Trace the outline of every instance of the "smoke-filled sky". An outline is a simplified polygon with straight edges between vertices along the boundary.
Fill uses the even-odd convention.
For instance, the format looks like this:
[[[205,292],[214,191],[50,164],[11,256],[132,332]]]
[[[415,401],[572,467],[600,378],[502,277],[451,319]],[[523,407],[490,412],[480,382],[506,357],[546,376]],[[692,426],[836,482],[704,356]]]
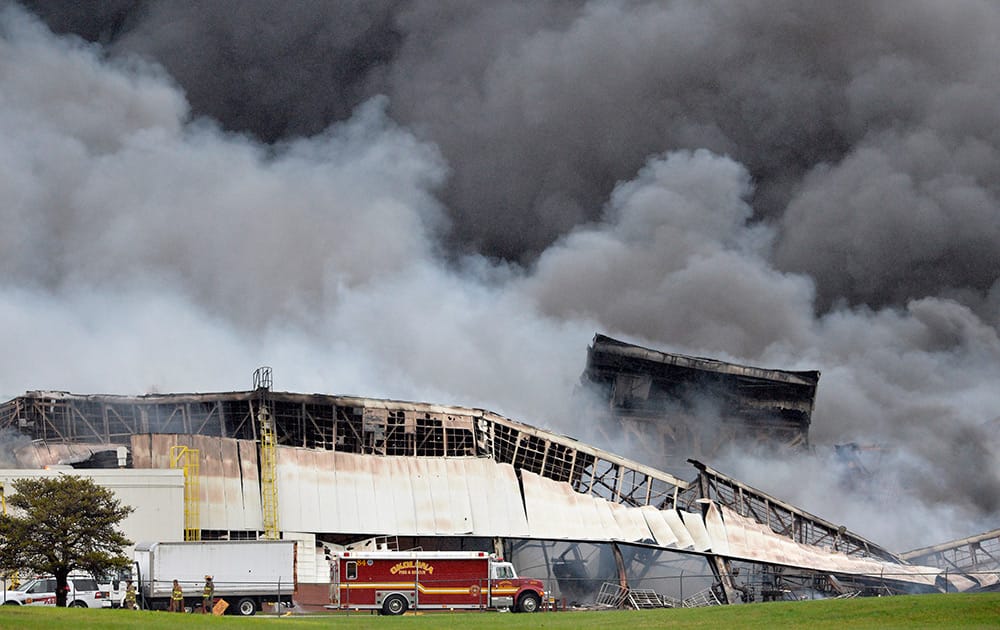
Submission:
[[[891,514],[830,489],[835,475],[826,461],[708,463],[897,550],[994,529],[1000,512],[1000,468],[995,457],[1000,408],[1000,5],[982,0],[892,2],[536,0],[498,3],[419,0],[324,2],[119,0],[84,9],[73,3],[0,2],[0,394],[6,400],[32,388],[120,394],[247,389],[255,366],[272,365],[277,389],[386,397],[485,407],[525,422],[579,436],[566,407],[595,331],[664,350],[775,368],[822,371],[810,439],[820,447],[845,441],[893,446],[882,462],[904,500]]]

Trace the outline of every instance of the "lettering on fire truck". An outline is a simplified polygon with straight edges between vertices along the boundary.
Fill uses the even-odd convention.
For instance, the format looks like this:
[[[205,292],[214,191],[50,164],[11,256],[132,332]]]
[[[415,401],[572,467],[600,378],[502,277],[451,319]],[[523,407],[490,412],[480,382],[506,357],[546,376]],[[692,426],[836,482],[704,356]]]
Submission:
[[[432,575],[434,571],[434,565],[420,561],[406,561],[395,564],[390,570],[390,573],[394,575],[398,574],[403,575],[415,575],[418,573]]]

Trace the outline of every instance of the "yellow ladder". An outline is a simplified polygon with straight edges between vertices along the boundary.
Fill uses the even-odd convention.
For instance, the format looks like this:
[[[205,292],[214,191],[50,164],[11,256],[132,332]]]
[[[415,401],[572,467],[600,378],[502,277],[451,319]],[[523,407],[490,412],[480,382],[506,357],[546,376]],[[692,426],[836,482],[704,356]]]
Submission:
[[[184,541],[201,541],[200,517],[199,460],[199,450],[180,445],[171,446],[170,457],[170,467],[173,469],[182,468],[184,476]]]
[[[258,410],[258,419],[260,432],[262,517],[263,521],[264,539],[279,540],[278,513],[278,502],[276,476],[276,444],[273,425],[266,406],[262,404]]]

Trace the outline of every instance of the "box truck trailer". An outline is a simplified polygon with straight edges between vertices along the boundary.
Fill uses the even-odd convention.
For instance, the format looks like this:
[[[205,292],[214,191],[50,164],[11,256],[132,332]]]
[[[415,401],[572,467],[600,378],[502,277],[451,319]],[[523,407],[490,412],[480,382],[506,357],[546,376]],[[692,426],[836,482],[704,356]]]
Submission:
[[[215,585],[214,600],[224,599],[227,603],[226,613],[250,616],[262,609],[266,603],[277,602],[290,607],[296,586],[295,567],[296,542],[288,540],[248,540],[244,541],[157,542],[138,544],[135,549],[135,578],[138,585],[139,603],[143,608],[164,609],[169,607],[174,579],[182,587],[184,608],[193,610],[201,607],[205,578],[211,576]]]

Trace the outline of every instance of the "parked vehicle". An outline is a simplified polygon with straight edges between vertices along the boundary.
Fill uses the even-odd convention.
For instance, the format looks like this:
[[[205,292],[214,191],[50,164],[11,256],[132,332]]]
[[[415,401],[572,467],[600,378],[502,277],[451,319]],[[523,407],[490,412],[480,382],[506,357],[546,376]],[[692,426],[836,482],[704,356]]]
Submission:
[[[518,577],[513,565],[485,552],[467,552],[383,551],[371,552],[335,551],[330,554],[331,578],[331,609],[364,609],[377,610],[386,615],[399,615],[410,609],[511,609],[518,612],[536,612],[545,596],[544,584],[538,579]]]
[[[4,605],[47,605],[56,606],[56,577],[42,576],[27,581],[15,590],[7,590],[4,594],[5,598]],[[103,602],[108,599],[108,593],[99,589],[96,581],[92,577],[72,576],[67,579],[69,589],[66,600],[67,606],[78,607],[103,607]]]
[[[98,588],[103,592],[107,593],[107,597],[102,600],[102,606],[106,608],[118,608],[122,607],[125,594],[126,586],[127,581],[132,578],[130,569],[123,570],[113,570],[103,574],[95,576],[98,584]]]
[[[246,541],[161,542],[141,543],[135,547],[135,570],[133,578],[137,583],[140,607],[154,609],[168,609],[173,581],[177,579],[184,591],[184,607],[193,610],[202,606],[202,591],[206,576],[212,576],[215,585],[214,599],[225,599],[228,604],[226,614],[253,615],[269,602],[278,602],[291,607],[293,591],[296,587],[294,567],[296,542],[289,540],[253,540]]]

